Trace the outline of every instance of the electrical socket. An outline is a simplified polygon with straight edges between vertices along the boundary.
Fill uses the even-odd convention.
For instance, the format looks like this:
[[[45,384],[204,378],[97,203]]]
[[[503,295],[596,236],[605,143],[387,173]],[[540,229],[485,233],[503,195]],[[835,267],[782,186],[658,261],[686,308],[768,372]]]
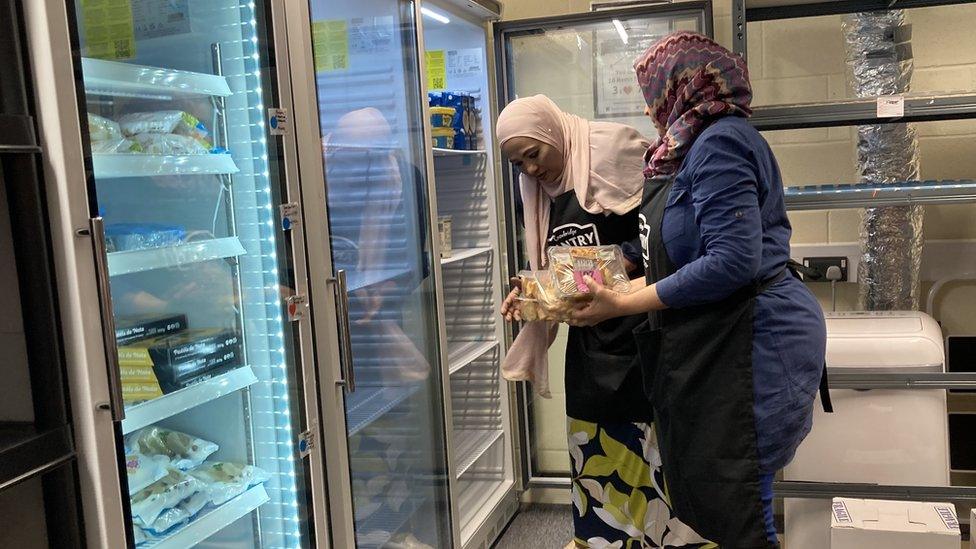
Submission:
[[[828,267],[835,266],[840,268],[842,276],[839,282],[846,282],[848,278],[849,261],[847,257],[805,257],[802,261],[804,266],[817,272],[819,276],[809,275],[803,275],[804,281],[813,282],[827,282],[826,274]]]

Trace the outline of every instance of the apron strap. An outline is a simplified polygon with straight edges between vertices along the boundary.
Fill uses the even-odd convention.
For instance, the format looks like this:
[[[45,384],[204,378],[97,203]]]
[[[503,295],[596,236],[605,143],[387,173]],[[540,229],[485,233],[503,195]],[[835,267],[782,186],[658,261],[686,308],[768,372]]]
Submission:
[[[834,413],[829,387],[828,372],[826,362],[824,364],[819,390],[822,408],[825,413]]]

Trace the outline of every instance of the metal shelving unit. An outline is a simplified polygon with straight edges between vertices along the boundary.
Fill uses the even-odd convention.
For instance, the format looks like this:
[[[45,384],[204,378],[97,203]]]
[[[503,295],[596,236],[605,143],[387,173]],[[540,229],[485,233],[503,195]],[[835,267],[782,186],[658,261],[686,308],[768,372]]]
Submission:
[[[878,98],[853,99],[821,103],[756,107],[750,121],[758,130],[765,131],[966,119],[976,119],[976,94],[954,94],[941,96],[907,94],[904,100],[904,116],[896,118],[878,117]],[[898,206],[932,203],[976,203],[976,180],[956,181],[911,181],[884,185],[868,183],[790,187],[786,193],[787,210],[803,210]],[[733,50],[747,58],[747,25],[752,22],[889,10],[931,7],[968,3],[964,0],[848,0],[782,4],[774,0],[733,0],[732,11]],[[778,481],[774,487],[778,498],[880,497],[890,499],[931,499],[976,503],[976,487],[928,487],[818,482]],[[910,373],[860,372],[847,370],[830,372],[830,387],[837,389],[948,389],[971,389],[976,386],[976,373]]]

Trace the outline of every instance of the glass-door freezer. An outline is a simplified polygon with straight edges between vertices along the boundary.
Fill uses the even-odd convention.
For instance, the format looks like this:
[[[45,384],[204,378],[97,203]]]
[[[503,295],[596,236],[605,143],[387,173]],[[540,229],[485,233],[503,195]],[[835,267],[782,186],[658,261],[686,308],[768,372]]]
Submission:
[[[320,208],[328,221],[321,248],[329,247],[329,299],[336,299],[336,311],[317,309],[316,325],[337,321],[341,371],[323,370],[322,376],[333,374],[337,389],[328,409],[345,417],[333,418],[326,427],[330,447],[342,462],[330,471],[331,530],[337,546],[369,548],[408,547],[419,549],[453,547],[449,491],[452,476],[447,463],[436,291],[425,127],[417,36],[417,4],[404,0],[308,0],[295,14],[292,50],[311,49],[311,58],[302,65],[293,65],[297,96],[307,94],[316,98],[294,116],[304,143],[314,141],[305,158],[316,165],[302,174],[306,206]]]
[[[269,2],[258,0],[78,0],[68,3],[76,37],[75,57],[92,220],[91,232],[102,277],[101,301],[114,402],[119,460],[125,467],[122,482],[129,542],[139,547],[306,547],[314,544],[309,527],[310,497],[304,393],[298,321],[304,306],[295,292],[294,250],[278,211],[287,198],[282,146],[272,135],[264,113],[277,99]]]

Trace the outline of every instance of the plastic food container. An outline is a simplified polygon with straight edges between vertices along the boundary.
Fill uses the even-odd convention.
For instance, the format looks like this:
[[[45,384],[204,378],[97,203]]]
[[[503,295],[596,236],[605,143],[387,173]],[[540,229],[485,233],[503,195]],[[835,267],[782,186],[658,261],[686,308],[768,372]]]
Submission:
[[[431,117],[431,123],[433,128],[448,128],[452,127],[453,120],[457,111],[451,107],[430,107]]]
[[[562,247],[556,246],[548,248],[549,267],[556,293],[559,297],[571,299],[588,299],[590,291],[584,280],[584,276],[589,276],[602,285],[615,291],[626,293],[630,291],[630,283],[623,260],[623,255],[619,246],[576,247]]]
[[[455,131],[451,128],[434,128],[432,131],[433,148],[449,149],[453,149],[454,145]]]
[[[561,300],[555,293],[550,272],[546,270],[538,271],[525,270],[518,273],[522,288],[521,295],[517,298],[520,303],[521,318],[525,321],[550,321],[563,322],[568,321],[573,310],[573,302],[568,300]]]

